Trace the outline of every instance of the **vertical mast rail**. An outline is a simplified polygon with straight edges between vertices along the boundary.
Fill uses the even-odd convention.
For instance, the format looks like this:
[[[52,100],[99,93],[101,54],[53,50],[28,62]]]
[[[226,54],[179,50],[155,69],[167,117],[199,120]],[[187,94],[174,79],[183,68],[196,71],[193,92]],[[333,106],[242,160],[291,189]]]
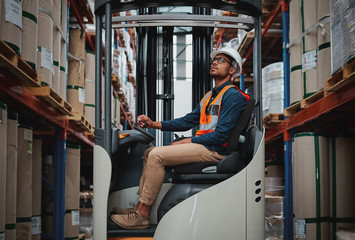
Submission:
[[[255,33],[254,46],[253,57],[254,61],[253,61],[254,83],[254,97],[256,101],[256,124],[261,132],[263,128],[262,107],[262,91],[261,70],[261,17],[257,17],[256,19],[255,17]]]
[[[111,134],[111,115],[112,107],[111,109],[112,101],[112,95],[111,76],[112,68],[111,70],[112,58],[112,33],[111,29],[112,23],[112,7],[110,3],[105,4],[105,97],[104,95],[105,103],[105,141],[105,149],[110,156],[111,154],[112,143]]]

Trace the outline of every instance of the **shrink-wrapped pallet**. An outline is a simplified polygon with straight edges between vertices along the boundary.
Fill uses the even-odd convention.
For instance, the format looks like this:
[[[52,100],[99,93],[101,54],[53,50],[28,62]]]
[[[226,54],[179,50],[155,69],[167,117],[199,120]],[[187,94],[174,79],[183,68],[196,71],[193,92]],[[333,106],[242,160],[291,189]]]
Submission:
[[[277,62],[279,63],[274,63],[267,66],[263,68],[262,72],[263,72],[262,76],[263,88],[263,117],[271,113],[283,113],[284,109],[284,85],[283,62]]]

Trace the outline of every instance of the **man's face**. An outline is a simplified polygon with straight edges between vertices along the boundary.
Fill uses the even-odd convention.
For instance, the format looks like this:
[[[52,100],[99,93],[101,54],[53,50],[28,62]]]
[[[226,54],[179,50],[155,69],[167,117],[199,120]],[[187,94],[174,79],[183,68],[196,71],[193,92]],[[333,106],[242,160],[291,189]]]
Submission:
[[[231,64],[228,58],[223,54],[217,54],[211,64],[210,69],[210,75],[215,78],[216,77],[222,78],[222,79],[226,78],[229,74],[233,75],[235,71],[235,69]]]

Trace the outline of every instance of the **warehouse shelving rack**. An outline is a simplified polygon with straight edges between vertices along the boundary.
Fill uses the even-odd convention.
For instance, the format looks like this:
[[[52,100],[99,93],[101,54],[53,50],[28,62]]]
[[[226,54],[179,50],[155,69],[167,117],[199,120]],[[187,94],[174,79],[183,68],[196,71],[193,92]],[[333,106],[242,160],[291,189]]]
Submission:
[[[290,106],[290,76],[289,53],[288,47],[289,45],[289,22],[288,1],[281,0],[276,4],[274,14],[279,14],[280,9],[282,13],[282,37],[284,72],[284,79],[285,93],[284,97],[285,117],[279,124],[266,129],[265,142],[266,145],[272,145],[275,140],[282,139],[284,146],[284,166],[285,188],[284,217],[284,239],[293,239],[293,197],[292,174],[292,142],[296,131],[318,131],[329,134],[334,134],[342,128],[352,132],[355,130],[353,124],[355,116],[349,113],[354,112],[355,94],[355,84],[354,63],[350,63],[337,73],[326,80],[326,87],[315,94],[301,101],[302,108],[298,105],[294,106]],[[344,119],[338,120],[339,116]],[[340,123],[343,127],[338,127]],[[281,2],[281,9],[279,5]]]
[[[92,149],[94,140],[91,125],[76,118],[75,113],[71,112],[72,108],[66,101],[48,87],[42,87],[35,71],[28,66],[23,59],[22,59],[1,41],[0,58],[0,99],[5,102],[12,109],[20,113],[20,120],[30,125],[34,126],[34,134],[41,136],[49,136],[53,137],[54,145],[54,182],[52,186],[53,191],[51,194],[54,202],[53,209],[53,222],[52,227],[53,231],[51,236],[41,236],[55,239],[64,239],[65,191],[65,177],[66,145],[67,141],[80,143]],[[68,0],[68,21],[69,23],[69,11],[70,1]]]
[[[290,106],[290,76],[289,53],[289,21],[288,0],[279,0],[275,1],[265,1],[262,3],[275,4],[267,17],[263,22],[262,29],[262,37],[264,37],[272,23],[282,14],[282,55],[284,66],[284,79],[285,93],[284,98],[285,116],[285,120],[278,120],[279,124],[274,125],[266,129],[265,142],[266,146],[270,146],[281,139],[283,143],[285,190],[284,215],[284,239],[293,239],[293,198],[292,175],[292,143],[295,131],[313,131],[317,130],[324,133],[335,134],[341,124],[343,129],[353,132],[355,131],[353,124],[354,120],[354,114],[348,114],[355,111],[355,85],[354,62],[350,63],[337,73],[327,80],[326,88],[307,98],[302,101],[303,106],[301,109],[300,105]],[[253,40],[249,40],[249,45],[244,46],[243,51],[244,62],[243,66],[245,66],[253,51]],[[244,90],[244,73],[240,77],[240,87]],[[336,116],[340,113],[344,120],[339,120]]]

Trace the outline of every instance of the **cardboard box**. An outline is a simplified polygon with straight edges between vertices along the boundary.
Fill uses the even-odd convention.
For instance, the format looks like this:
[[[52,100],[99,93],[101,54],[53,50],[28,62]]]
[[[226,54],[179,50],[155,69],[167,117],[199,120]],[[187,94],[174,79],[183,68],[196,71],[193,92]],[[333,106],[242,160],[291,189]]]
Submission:
[[[70,210],[66,212],[65,219],[65,238],[67,238],[74,239],[79,237],[79,209],[75,209],[77,210]]]
[[[322,220],[322,218],[328,219],[329,213],[329,171],[327,138],[311,132],[304,133],[296,133],[293,144],[292,160],[293,180],[293,197],[295,224],[296,239],[302,238],[303,236],[307,239],[317,239],[319,236],[323,240],[329,239],[329,224],[328,220]],[[315,219],[319,224],[321,231],[317,233],[317,223],[305,222],[305,219]]]
[[[80,201],[80,145],[72,144],[67,144],[66,155],[66,168],[65,191],[65,204],[66,210],[79,209]]]
[[[17,194],[17,160],[18,138],[18,114],[14,112],[8,111],[7,134],[7,154],[6,177],[6,238],[8,240],[16,240],[16,216]]]
[[[6,212],[5,214],[6,202],[6,163],[7,163],[6,159],[7,151],[7,107],[4,103],[0,102],[0,183],[1,181],[0,188],[0,234],[3,234],[5,231],[5,218]]]
[[[32,182],[33,146],[33,137],[32,128],[27,126],[19,125],[18,134],[18,156],[17,179],[17,196],[16,219],[16,239],[31,239],[32,231],[31,232],[32,224],[31,226],[32,208]]]
[[[40,138],[34,138],[33,141],[33,164],[32,169],[33,167],[32,181],[32,239],[34,239],[33,237],[40,237],[41,229],[41,206],[42,193],[41,195],[42,187],[42,139]]]
[[[333,220],[331,230],[336,229],[338,230],[343,228],[347,228],[352,221],[347,222],[343,220],[350,220],[355,218],[355,190],[352,186],[352,184],[355,180],[354,170],[355,172],[355,147],[355,138],[336,137],[336,138],[329,139],[328,147],[329,151],[330,180],[329,178],[330,186],[330,216]],[[334,234],[336,233],[332,233],[332,236],[335,240]]]

